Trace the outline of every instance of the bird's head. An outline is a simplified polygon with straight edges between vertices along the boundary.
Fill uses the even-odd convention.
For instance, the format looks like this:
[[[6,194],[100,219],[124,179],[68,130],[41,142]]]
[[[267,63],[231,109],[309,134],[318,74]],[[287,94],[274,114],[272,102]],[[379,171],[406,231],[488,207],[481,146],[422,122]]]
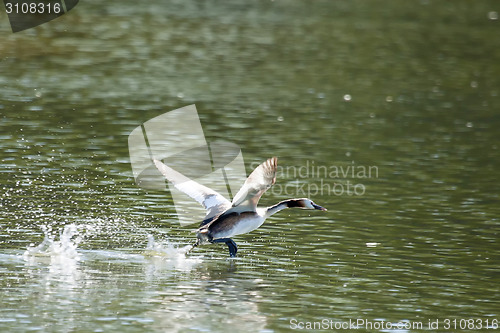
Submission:
[[[321,206],[314,203],[311,199],[306,198],[302,198],[300,199],[296,199],[292,201],[288,204],[288,207],[295,207],[305,209],[312,209],[324,211],[327,211],[327,209]]]

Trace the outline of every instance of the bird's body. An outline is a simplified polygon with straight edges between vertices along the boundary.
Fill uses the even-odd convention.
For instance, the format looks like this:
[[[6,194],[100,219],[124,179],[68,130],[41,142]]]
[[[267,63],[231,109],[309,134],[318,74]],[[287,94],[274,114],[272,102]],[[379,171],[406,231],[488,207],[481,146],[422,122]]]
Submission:
[[[197,231],[197,237],[202,241],[223,238],[229,238],[238,235],[250,232],[260,227],[265,222],[265,217],[256,212],[250,212],[231,212],[222,214],[212,221],[200,227]]]
[[[236,255],[237,247],[231,237],[250,232],[260,227],[268,217],[283,209],[295,207],[305,209],[327,210],[306,198],[285,200],[273,206],[265,208],[256,205],[264,192],[276,182],[277,157],[273,157],[258,166],[250,175],[231,203],[220,194],[204,186],[193,181],[157,160],[153,161],[160,172],[180,190],[203,205],[207,211],[207,215],[196,231],[197,241],[192,247],[208,242],[213,243],[227,243],[231,258]]]

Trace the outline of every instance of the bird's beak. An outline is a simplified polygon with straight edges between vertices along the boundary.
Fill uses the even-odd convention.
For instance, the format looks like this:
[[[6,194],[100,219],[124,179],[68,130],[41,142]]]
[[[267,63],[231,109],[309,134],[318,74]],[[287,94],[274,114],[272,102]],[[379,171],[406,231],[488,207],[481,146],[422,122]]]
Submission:
[[[323,207],[316,204],[313,204],[313,206],[316,210],[327,211],[327,209]]]

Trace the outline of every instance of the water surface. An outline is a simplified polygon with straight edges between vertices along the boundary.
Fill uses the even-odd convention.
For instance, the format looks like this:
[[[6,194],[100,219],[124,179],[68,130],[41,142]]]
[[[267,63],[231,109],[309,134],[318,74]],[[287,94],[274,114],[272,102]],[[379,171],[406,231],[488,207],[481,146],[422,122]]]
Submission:
[[[5,14],[0,14],[0,323],[1,331],[162,332],[285,332],[297,325],[324,320],[421,323],[427,330],[429,321],[439,321],[438,331],[445,331],[445,320],[475,319],[473,330],[490,326],[498,317],[500,186],[498,180],[499,156],[500,30],[497,1],[412,2],[358,1],[286,1],[184,2],[85,1],[56,21],[12,35]],[[240,248],[237,260],[229,260],[225,246],[204,246],[186,256],[183,249],[193,242],[192,226],[179,226],[174,205],[166,192],[145,191],[135,185],[128,156],[127,137],[136,126],[160,114],[196,102],[207,141],[226,140],[241,146],[247,168],[275,155],[283,168],[275,187],[260,200],[265,206],[304,192],[329,212],[286,210],[274,216],[253,233],[235,238]],[[377,167],[371,176],[314,172],[314,166],[328,168]],[[348,183],[359,188],[357,193],[347,191]],[[420,331],[417,326],[398,331]]]

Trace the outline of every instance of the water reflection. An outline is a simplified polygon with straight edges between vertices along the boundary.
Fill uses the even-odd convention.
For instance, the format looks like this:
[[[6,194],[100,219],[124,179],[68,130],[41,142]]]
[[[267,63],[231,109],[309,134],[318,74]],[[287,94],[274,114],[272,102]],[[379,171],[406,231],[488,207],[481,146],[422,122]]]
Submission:
[[[156,319],[153,327],[160,329],[170,329],[177,330],[182,328],[196,330],[215,330],[224,327],[229,330],[234,330],[240,332],[251,330],[262,331],[267,325],[266,314],[259,309],[258,302],[263,296],[254,288],[260,280],[243,280],[230,278],[235,269],[237,265],[234,261],[223,263],[223,268],[219,267],[214,270],[212,265],[220,265],[220,259],[199,267],[189,275],[189,279],[184,278],[173,286],[169,286],[165,289],[159,292],[153,301],[158,305],[149,311],[150,315]]]
[[[16,305],[16,312],[9,313],[9,307],[5,307],[3,321],[19,322],[30,329],[36,330],[50,323],[52,328],[63,330],[86,329],[99,331],[118,326],[124,329],[146,327],[157,330],[188,328],[196,330],[215,330],[222,325],[241,332],[247,331],[252,328],[261,331],[266,327],[266,315],[259,310],[258,301],[263,298],[258,289],[263,287],[263,279],[250,276],[242,280],[231,277],[236,270],[238,264],[233,260],[221,261],[221,258],[201,260],[201,258],[188,258],[148,257],[111,251],[82,251],[81,259],[61,256],[24,256],[25,266],[11,267],[10,274],[18,278],[23,276],[23,282],[10,289],[17,299],[22,296],[23,303]],[[131,307],[142,310],[139,315],[130,313],[125,310]],[[125,287],[128,291],[126,299],[118,299]],[[19,261],[20,255],[2,259]],[[87,314],[92,303],[92,312],[100,315]],[[37,311],[43,305],[42,313]]]

